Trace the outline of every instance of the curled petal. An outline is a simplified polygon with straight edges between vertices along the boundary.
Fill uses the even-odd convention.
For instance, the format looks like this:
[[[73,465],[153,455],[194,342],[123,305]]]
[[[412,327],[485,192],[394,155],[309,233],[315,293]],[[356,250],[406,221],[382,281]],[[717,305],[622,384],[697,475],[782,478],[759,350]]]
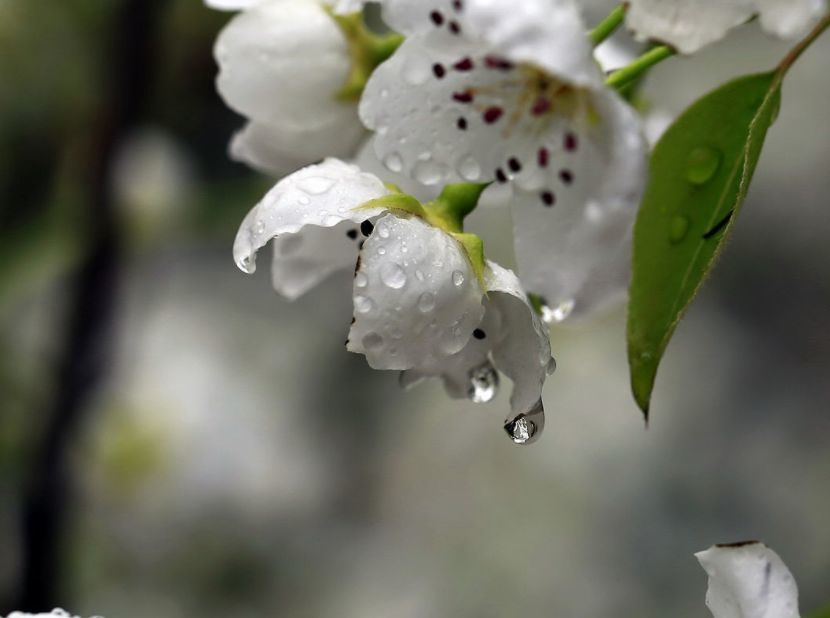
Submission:
[[[344,106],[335,113],[320,119],[318,123],[308,123],[301,126],[294,126],[286,122],[275,126],[250,121],[233,136],[229,149],[231,158],[267,174],[279,177],[311,162],[320,160],[328,156],[346,158],[353,156],[366,132],[357,119],[355,107]]]
[[[231,108],[253,120],[273,126],[279,126],[285,123],[296,128],[320,124],[320,118],[337,115],[345,104],[335,99],[338,89],[344,84],[350,69],[350,58],[344,35],[320,2],[313,0],[262,2],[235,16],[217,37],[214,53],[220,69],[217,79],[217,88],[225,101]]]
[[[631,0],[626,23],[640,38],[657,40],[670,44],[682,53],[691,54],[708,45],[723,38],[729,30],[747,21],[756,15],[760,15],[762,27],[770,33],[782,38],[795,38],[806,32],[826,11],[826,0]]]
[[[535,190],[517,188],[512,205],[515,236],[515,248],[520,274],[527,290],[542,297],[548,306],[560,309],[554,314],[557,320],[587,318],[623,298],[628,284],[632,226],[644,185],[646,172],[646,145],[640,131],[640,124],[633,111],[612,92],[604,90],[595,97],[596,122],[572,129],[578,147],[561,149],[549,158],[548,165],[559,172],[554,182],[547,181]]]
[[[482,291],[462,247],[453,237],[415,217],[405,218],[390,213],[378,220],[374,230],[362,249],[353,287],[355,316],[349,335],[347,350],[365,355],[370,366],[377,369],[415,369],[427,373],[446,358],[463,349],[483,315]]]
[[[762,543],[753,541],[728,545],[716,545],[695,555],[709,577],[706,602],[714,618],[798,618],[798,590],[792,575],[777,553],[767,547]]]
[[[292,297],[307,285],[311,265],[324,276],[333,269],[351,266],[356,258],[360,241],[361,223],[385,212],[382,208],[357,208],[366,202],[388,194],[388,190],[376,176],[362,172],[359,168],[336,159],[326,159],[323,163],[307,167],[279,181],[248,214],[242,222],[234,243],[234,257],[237,264],[245,272],[255,271],[255,257],[258,250],[272,239],[276,239],[275,245],[276,259],[286,258],[284,269],[290,269],[292,263],[301,269],[303,285],[293,279],[283,289],[276,279],[279,275],[288,277],[287,270],[275,270],[275,287]],[[327,244],[324,236],[328,237],[331,245]]]

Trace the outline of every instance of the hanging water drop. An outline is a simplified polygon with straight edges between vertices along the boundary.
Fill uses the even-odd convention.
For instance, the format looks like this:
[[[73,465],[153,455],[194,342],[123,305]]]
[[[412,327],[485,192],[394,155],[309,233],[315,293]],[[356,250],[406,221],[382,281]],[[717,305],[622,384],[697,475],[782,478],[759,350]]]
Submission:
[[[685,177],[691,183],[697,185],[702,185],[709,181],[716,173],[720,165],[722,156],[720,152],[712,147],[704,146],[700,146],[691,151],[687,159]]]
[[[536,404],[529,412],[519,415],[513,419],[509,419],[504,426],[505,431],[514,443],[520,445],[529,444],[537,440],[543,431],[545,422],[544,410],[541,399]]]
[[[355,273],[354,282],[355,287],[359,288],[363,288],[367,286],[368,282],[368,277],[362,272]]]
[[[551,306],[544,304],[540,308],[542,321],[547,325],[560,322],[566,319],[572,312],[575,304],[573,300],[569,299],[561,302],[557,305]]]
[[[417,181],[425,185],[432,185],[441,181],[444,175],[442,166],[430,160],[420,161],[414,166],[413,175]]]
[[[499,377],[497,372],[491,363],[488,361],[482,365],[471,370],[469,376],[468,398],[475,403],[485,403],[491,401],[497,393],[499,382]]]

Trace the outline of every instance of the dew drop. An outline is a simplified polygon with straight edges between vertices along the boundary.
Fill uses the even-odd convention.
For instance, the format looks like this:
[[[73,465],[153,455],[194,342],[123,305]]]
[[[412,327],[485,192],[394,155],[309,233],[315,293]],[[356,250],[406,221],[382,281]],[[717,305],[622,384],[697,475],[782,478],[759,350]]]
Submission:
[[[374,304],[370,298],[360,295],[354,296],[354,305],[355,309],[358,313],[365,314],[369,312],[374,308]]]
[[[419,296],[417,304],[419,310],[423,313],[427,313],[431,311],[435,308],[435,297],[433,293],[429,292],[424,292]]]
[[[255,270],[255,263],[250,255],[245,255],[240,257],[236,259],[236,264],[239,269],[247,274],[252,274]]]
[[[669,239],[670,243],[675,244],[680,243],[687,235],[690,222],[685,216],[677,215],[672,218],[669,224]]]
[[[298,186],[299,188],[309,194],[314,195],[322,194],[330,190],[334,186],[335,181],[329,178],[317,176],[310,176],[299,181]]]
[[[362,338],[362,342],[363,346],[366,350],[375,350],[381,348],[384,344],[383,338],[380,334],[373,332],[367,334]]]
[[[557,364],[555,358],[550,357],[546,364],[546,372],[548,376],[552,375],[557,369]]]
[[[469,374],[468,398],[475,403],[485,403],[490,401],[494,398],[498,391],[499,379],[498,374],[495,369],[489,361],[471,370]]]
[[[424,273],[419,269],[416,269],[415,274],[416,279],[420,282],[423,282],[425,279]]]
[[[697,185],[702,185],[709,181],[715,174],[720,166],[722,155],[718,150],[707,146],[702,146],[693,149],[689,154],[687,159],[685,177],[691,183]]]
[[[390,234],[387,223],[385,221],[378,224],[377,229],[378,233],[381,238],[385,239],[389,238]]]
[[[354,282],[355,287],[362,288],[366,287],[368,283],[368,279],[366,275],[361,272],[355,273]]]
[[[402,288],[406,283],[407,277],[401,266],[393,262],[389,262],[382,265],[380,272],[381,281],[389,288],[398,289]]]
[[[263,233],[265,230],[265,222],[261,220],[257,220],[255,224],[254,229],[255,234],[259,235]]]
[[[481,175],[481,167],[474,157],[467,155],[458,163],[457,170],[461,177],[468,181],[475,181],[479,179]]]
[[[386,248],[382,246],[377,248],[377,254],[382,256],[386,254]]]
[[[298,203],[302,205],[306,205],[310,204],[310,198],[304,195],[297,198]]]
[[[509,437],[515,444],[522,445],[529,444],[535,441],[541,434],[544,428],[545,421],[544,410],[541,399],[536,404],[529,412],[519,415],[513,419],[506,422],[504,428]]]
[[[542,321],[546,324],[551,324],[560,322],[566,319],[572,312],[575,304],[573,300],[569,299],[562,302],[554,306],[542,305],[541,310],[541,315]]]
[[[403,167],[403,162],[401,157],[397,152],[392,152],[386,156],[383,160],[384,165],[393,173],[398,173],[402,171]]]
[[[452,274],[452,281],[455,286],[458,287],[463,286],[465,279],[464,275],[460,270],[455,270]]]
[[[427,185],[432,185],[441,181],[443,177],[443,167],[431,160],[419,161],[415,166],[413,170],[413,174],[416,180],[421,183]]]

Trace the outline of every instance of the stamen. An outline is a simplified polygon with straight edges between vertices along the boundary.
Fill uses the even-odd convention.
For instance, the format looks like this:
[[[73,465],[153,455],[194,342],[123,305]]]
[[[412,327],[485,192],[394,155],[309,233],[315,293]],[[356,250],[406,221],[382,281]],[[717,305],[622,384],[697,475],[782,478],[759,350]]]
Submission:
[[[547,98],[543,96],[539,96],[532,105],[531,110],[531,114],[536,117],[543,115],[549,111],[551,107],[551,101]]]
[[[362,234],[367,237],[374,231],[374,224],[370,220],[366,220],[361,223],[360,228]]]
[[[501,168],[497,168],[495,171],[495,176],[497,181],[501,183],[506,183],[508,180],[507,176]]]
[[[484,57],[485,66],[491,69],[507,71],[515,68],[512,62],[504,58],[498,56],[492,55],[488,55]]]
[[[511,171],[515,173],[520,172],[522,167],[520,162],[516,157],[511,157],[508,161],[508,166]]]
[[[435,63],[432,68],[434,74],[436,78],[440,79],[444,77],[446,72],[445,68],[440,63]]]
[[[537,161],[539,166],[543,168],[547,167],[549,162],[549,152],[547,148],[543,147],[538,150],[537,157]]]
[[[482,329],[476,328],[473,332],[474,339],[475,338],[479,340],[482,340],[486,338],[486,334]]]
[[[469,89],[462,92],[457,92],[453,93],[453,100],[460,103],[472,103],[474,98],[473,92]]]
[[[441,26],[444,22],[444,18],[442,14],[438,11],[435,10],[430,13],[430,18],[433,23],[437,26]]]
[[[483,120],[488,124],[492,124],[498,121],[501,117],[505,111],[501,107],[493,106],[486,109],[483,113]]]
[[[451,33],[456,35],[460,34],[461,30],[460,25],[454,20],[449,23],[449,29]]]
[[[570,170],[564,169],[559,172],[559,177],[563,183],[568,185],[572,183],[574,178],[573,174]]]
[[[578,140],[576,135],[568,131],[565,136],[564,143],[564,147],[566,151],[571,152],[575,151],[578,146]]]
[[[468,128],[468,124],[466,119],[464,117],[460,117],[457,121],[457,128],[460,130],[465,130]]]
[[[463,4],[462,0],[453,0],[452,6],[456,12],[460,12],[463,8]]]
[[[550,191],[545,191],[540,194],[540,197],[545,206],[552,207],[555,203],[555,195]]]
[[[347,237],[353,240],[357,239],[358,235],[358,233],[357,229],[351,229],[346,232]]]
[[[459,71],[471,71],[474,67],[474,63],[470,57],[465,57],[453,65],[454,68]]]

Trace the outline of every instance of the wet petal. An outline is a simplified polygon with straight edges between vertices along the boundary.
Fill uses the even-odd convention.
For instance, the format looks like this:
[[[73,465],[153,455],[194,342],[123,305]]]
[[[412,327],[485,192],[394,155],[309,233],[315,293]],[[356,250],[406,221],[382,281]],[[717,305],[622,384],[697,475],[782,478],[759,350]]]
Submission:
[[[313,0],[299,0],[290,2],[265,2],[235,16],[222,31],[216,41],[215,56],[220,68],[216,83],[219,92],[230,107],[253,120],[275,126],[287,123],[297,128],[320,124],[322,118],[337,114],[345,104],[336,100],[335,95],[346,79],[350,68],[350,59],[345,38],[337,25],[320,3]]]
[[[729,545],[717,545],[695,555],[709,576],[706,603],[715,618],[798,618],[798,592],[796,584],[788,568],[777,554],[759,541]]]
[[[548,374],[554,367],[547,330],[538,318],[530,304],[519,280],[513,272],[489,261],[485,277],[489,300],[500,315],[501,328],[494,336],[492,355],[496,367],[513,381],[514,386],[511,398],[513,417],[531,412],[540,404],[542,388]]]
[[[572,129],[572,141],[555,152],[551,149],[546,166],[556,172],[553,183],[546,179],[536,190],[516,190],[511,208],[514,221],[515,249],[520,275],[527,290],[544,298],[546,304],[558,310],[553,314],[557,320],[589,317],[623,297],[628,283],[631,230],[645,181],[646,149],[639,122],[632,110],[612,92],[605,91],[596,95],[594,102],[599,122]]]
[[[324,118],[318,118],[319,122],[300,126],[293,126],[286,122],[276,126],[250,122],[233,136],[230,146],[231,159],[242,162],[262,172],[279,177],[303,166],[327,157],[349,158],[354,154],[366,132],[357,118],[355,108],[344,106],[338,112]]]
[[[276,238],[275,248],[277,255],[296,258],[306,273],[311,251],[317,252],[316,264],[319,269],[352,266],[356,258],[360,239],[360,227],[363,222],[384,212],[383,208],[361,209],[355,208],[368,201],[389,194],[388,190],[376,176],[362,172],[359,168],[336,159],[327,159],[323,163],[307,167],[278,182],[248,214],[242,222],[234,243],[234,257],[237,264],[245,272],[255,271],[255,257],[258,250],[272,239]],[[304,287],[293,280],[285,290],[291,296],[290,290]],[[329,236],[332,243],[330,252],[324,242],[323,235]],[[308,230],[310,226],[326,230]],[[275,281],[275,285],[279,291],[282,287]],[[352,244],[352,250],[345,249]]]
[[[354,282],[355,320],[351,327],[347,349],[365,355],[370,366],[377,369],[415,369],[427,373],[446,358],[462,350],[483,316],[482,291],[462,247],[453,237],[416,217],[405,218],[389,214],[380,218],[362,250]]]

